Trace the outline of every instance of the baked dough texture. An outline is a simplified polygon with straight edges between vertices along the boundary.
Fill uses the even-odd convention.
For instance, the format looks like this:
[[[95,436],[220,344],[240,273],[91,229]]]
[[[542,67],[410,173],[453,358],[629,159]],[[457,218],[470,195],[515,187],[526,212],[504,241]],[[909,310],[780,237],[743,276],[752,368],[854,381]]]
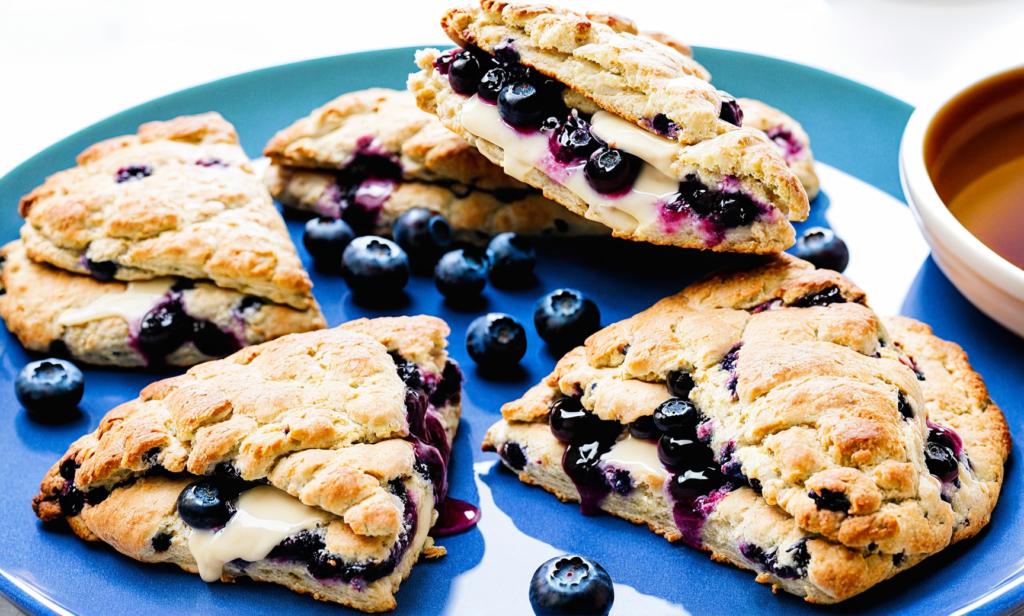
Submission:
[[[239,144],[234,127],[215,112],[141,125],[137,134],[115,138],[95,144],[77,157],[78,166],[55,174],[21,200],[18,211],[27,220],[20,233],[29,257],[77,274],[90,274],[90,264],[117,265],[113,278],[126,281],[168,276],[210,280],[220,287],[233,289],[303,310],[314,305],[309,277],[303,268],[282,219]]]
[[[0,298],[0,316],[26,349],[39,353],[66,354],[76,360],[90,364],[129,367],[147,366],[149,360],[134,343],[133,329],[139,324],[126,322],[122,317],[109,317],[73,325],[60,324],[60,319],[65,310],[82,308],[107,294],[124,292],[128,284],[116,281],[102,282],[91,277],[73,274],[43,263],[37,263],[28,258],[21,241],[14,241],[0,249],[0,282],[4,291]],[[230,332],[241,346],[257,344],[289,334],[326,328],[326,322],[316,302],[304,310],[254,299],[240,292],[205,283],[198,283],[181,292],[181,300],[190,317],[210,322],[223,332]],[[213,358],[188,342],[166,357],[164,363],[175,366],[190,366]]]
[[[145,562],[170,562],[195,573],[198,569],[187,544],[190,530],[176,513],[176,496],[199,476],[229,474],[244,480],[269,484],[330,515],[318,530],[327,550],[347,563],[370,564],[396,559],[394,572],[371,582],[336,582],[315,579],[301,562],[269,558],[252,563],[233,561],[222,570],[225,581],[241,576],[279,583],[301,592],[366,611],[385,611],[395,608],[394,594],[420,554],[437,557],[445,552],[426,535],[435,518],[435,488],[419,467],[421,442],[411,436],[406,400],[417,398],[402,379],[396,362],[414,364],[423,382],[437,382],[451,370],[445,349],[448,326],[438,318],[421,316],[356,320],[333,329],[286,336],[194,367],[185,374],[148,385],[138,398],[110,410],[95,432],[79,438],[49,471],[32,506],[41,521],[66,519],[75,533],[86,540],[106,542],[125,554]],[[441,423],[445,447],[451,448],[460,415],[459,383],[442,400],[431,398],[429,410]],[[67,495],[85,495],[70,512]],[[393,489],[401,483],[407,509]]]
[[[570,213],[529,186],[510,177],[433,116],[418,109],[410,92],[376,88],[343,94],[275,135],[263,151],[272,160],[264,179],[273,197],[284,206],[335,218],[342,214],[340,184],[361,182],[361,177],[343,179],[338,175],[369,158],[394,167],[395,182],[375,219],[372,234],[390,235],[391,225],[403,212],[414,207],[424,207],[445,216],[454,229],[456,241],[481,241],[506,231],[530,235],[570,236],[607,234],[606,227]]]
[[[736,99],[743,112],[743,126],[764,131],[775,145],[803,186],[810,200],[816,199],[820,189],[820,184],[814,168],[813,154],[810,145],[810,139],[800,123],[785,113],[760,101],[747,98]]]
[[[694,175],[709,187],[737,181],[740,189],[767,207],[774,215],[730,231],[725,239],[712,242],[695,231],[666,230],[646,225],[612,228],[615,236],[641,241],[734,252],[777,253],[794,244],[795,234],[787,220],[805,220],[809,211],[807,193],[765,133],[751,128],[739,128],[718,118],[723,101],[718,91],[707,82],[711,75],[693,59],[650,37],[636,33],[631,21],[616,17],[612,27],[606,14],[585,15],[557,7],[483,0],[477,4],[450,10],[441,21],[448,36],[460,46],[476,46],[492,55],[498,47],[515,49],[520,62],[568,86],[563,96],[567,105],[589,114],[603,108],[649,131],[656,117],[665,116],[672,124],[671,136],[683,146],[671,165],[672,177],[680,181]],[[417,52],[418,73],[411,74],[408,84],[420,108],[433,114],[497,165],[505,159],[502,148],[467,131],[459,117],[469,98],[456,93],[433,65],[442,53],[434,48]],[[525,174],[524,180],[573,212],[594,219],[598,217],[583,200],[536,167]]]
[[[580,493],[560,466],[566,446],[554,438],[547,424],[550,404],[567,396],[579,396],[584,408],[601,418],[626,424],[649,415],[671,395],[664,384],[670,372],[689,371],[695,385],[688,396],[704,419],[696,433],[710,448],[728,480],[725,487],[701,502],[700,522],[688,516],[685,531],[675,516],[665,474],[630,469],[631,490],[609,492],[600,509],[647,526],[671,541],[680,540],[713,553],[711,558],[757,572],[757,579],[817,603],[836,603],[859,593],[957,542],[977,534],[987,523],[998,498],[1011,441],[1006,421],[960,347],[936,337],[928,326],[905,317],[881,319],[867,306],[864,294],[841,275],[782,254],[757,268],[712,275],[629,319],[607,326],[560,360],[551,376],[502,409],[503,418],[486,433],[484,449],[498,451],[523,482],[540,485],[566,501],[580,500]],[[929,472],[924,449],[934,431],[953,430],[961,441],[958,476],[943,483]]]

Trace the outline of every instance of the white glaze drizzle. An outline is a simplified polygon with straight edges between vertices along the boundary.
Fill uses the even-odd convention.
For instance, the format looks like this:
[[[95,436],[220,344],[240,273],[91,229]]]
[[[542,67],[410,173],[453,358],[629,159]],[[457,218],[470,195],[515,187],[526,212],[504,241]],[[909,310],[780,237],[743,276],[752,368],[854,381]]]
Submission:
[[[120,317],[128,323],[140,319],[151,309],[164,298],[176,280],[172,278],[159,278],[151,280],[131,282],[125,291],[116,293],[106,293],[97,298],[86,306],[64,310],[58,318],[58,325],[72,326],[110,317]]]
[[[631,472],[641,471],[653,474],[664,479],[669,475],[658,457],[657,447],[654,443],[628,435],[615,443],[610,450],[601,456],[600,461]]]

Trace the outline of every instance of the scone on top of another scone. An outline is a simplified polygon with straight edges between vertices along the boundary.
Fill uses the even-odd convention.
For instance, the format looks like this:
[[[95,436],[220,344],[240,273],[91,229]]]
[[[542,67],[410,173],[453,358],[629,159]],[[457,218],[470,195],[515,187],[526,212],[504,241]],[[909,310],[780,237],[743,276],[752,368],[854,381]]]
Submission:
[[[210,582],[244,577],[281,584],[294,590],[370,612],[394,610],[396,592],[418,558],[445,554],[428,535],[447,494],[447,462],[460,416],[461,372],[445,351],[448,328],[440,318],[421,316],[356,320],[333,329],[290,335],[192,368],[185,374],[148,385],[137,398],[110,410],[96,431],[79,438],[48,472],[32,505],[41,521],[65,520],[81,539],[104,542],[139,562],[172,563]]]
[[[988,522],[999,495],[1011,442],[1005,418],[958,345],[936,338],[928,326],[908,318],[879,318],[867,305],[864,293],[841,275],[783,254],[756,268],[716,274],[630,318],[608,326],[562,358],[548,378],[502,408],[503,419],[489,429],[483,443],[525,482],[541,486],[565,501],[579,501],[584,514],[610,513],[641,524],[669,539],[712,552],[712,558],[754,571],[758,580],[817,603],[834,603],[858,594],[957,542],[976,535]]]
[[[25,218],[20,240],[3,248],[4,263],[0,275],[6,294],[0,297],[0,316],[28,350],[64,354],[88,363],[131,367],[164,363],[185,366],[232,353],[242,347],[285,335],[322,328],[327,325],[311,292],[312,285],[272,199],[241,148],[233,126],[215,113],[144,124],[136,134],[96,143],[81,154],[76,167],[55,174],[21,200],[20,211]]]
[[[343,94],[274,135],[263,151],[272,160],[264,178],[273,197],[286,207],[346,220],[359,233],[390,235],[392,223],[409,208],[423,207],[446,216],[458,241],[482,242],[494,235],[509,231],[527,235],[561,237],[608,234],[606,227],[575,215],[542,196],[539,191],[507,175],[456,134],[448,130],[432,115],[418,109],[410,92],[376,88]]]
[[[795,232],[788,220],[805,220],[809,209],[806,191],[772,141],[760,130],[740,127],[742,112],[736,100],[711,86],[706,69],[673,47],[636,32],[632,22],[604,14],[584,14],[547,5],[481,0],[478,4],[452,9],[442,18],[442,28],[462,48],[443,52],[430,48],[417,53],[418,71],[407,82],[421,108],[432,113],[513,177],[544,190],[545,195],[578,214],[608,226],[616,236],[641,241],[720,251],[775,254],[794,244]]]

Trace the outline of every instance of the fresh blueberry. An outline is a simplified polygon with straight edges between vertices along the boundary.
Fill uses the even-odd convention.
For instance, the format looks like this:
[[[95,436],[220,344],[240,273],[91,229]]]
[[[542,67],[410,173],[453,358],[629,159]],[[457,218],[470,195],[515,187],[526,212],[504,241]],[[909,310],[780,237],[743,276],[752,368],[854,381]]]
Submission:
[[[652,416],[643,416],[638,418],[629,424],[629,432],[635,438],[647,440],[654,440],[660,438],[661,434],[661,430],[656,425]]]
[[[492,281],[499,285],[511,285],[520,284],[528,280],[534,269],[536,260],[536,252],[531,241],[512,232],[505,232],[494,237],[487,246],[487,257],[490,263],[490,276]]]
[[[236,495],[226,493],[220,481],[210,478],[205,478],[186,487],[179,495],[177,501],[177,511],[182,520],[193,529],[200,530],[207,530],[224,526],[232,516],[233,512],[228,502]]]
[[[474,320],[467,329],[466,342],[467,350],[472,359],[482,367],[493,368],[507,367],[518,363],[525,354],[527,345],[526,334],[522,325],[512,316],[502,313],[490,313]]]
[[[542,297],[535,306],[534,315],[534,323],[537,331],[541,338],[550,345],[558,349],[568,349],[582,344],[588,336],[600,329],[600,312],[595,303],[576,290],[566,288],[556,290]]]
[[[629,187],[639,172],[641,166],[639,159],[621,150],[605,147],[601,147],[591,154],[584,168],[584,175],[591,187],[599,193],[608,194],[618,193]]]
[[[453,90],[459,94],[470,95],[475,93],[483,71],[479,60],[470,51],[463,51],[455,54],[451,63],[448,76],[449,82]]]
[[[238,340],[233,334],[223,331],[213,322],[198,319],[193,321],[193,333],[191,338],[195,346],[201,353],[213,357],[222,357],[234,352],[240,348]]]
[[[342,258],[342,274],[349,288],[357,295],[368,295],[387,296],[396,294],[404,288],[408,282],[410,273],[407,255],[397,244],[386,239],[372,236],[363,236],[352,241],[344,251]]]
[[[553,436],[563,443],[614,440],[622,431],[622,425],[615,421],[605,421],[583,407],[578,397],[564,397],[555,401],[551,406],[549,412],[549,425]]]
[[[701,217],[727,228],[733,228],[752,224],[762,212],[760,205],[743,192],[726,192],[711,189],[705,185],[695,175],[691,175],[679,184],[679,193],[675,201],[665,206],[669,209],[677,211],[687,207]]]
[[[479,97],[490,102],[495,102],[506,85],[509,77],[507,71],[501,68],[492,68],[484,74],[480,81],[477,90]]]
[[[142,179],[151,175],[153,170],[149,165],[130,165],[132,166],[123,167],[118,170],[115,175],[115,181],[118,183],[123,183],[129,181]]]
[[[161,359],[191,339],[194,329],[194,321],[185,311],[180,301],[165,301],[148,312],[142,319],[137,337],[137,343],[141,351],[151,359]]]
[[[587,159],[600,146],[592,134],[590,124],[574,113],[565,122],[558,125],[554,138],[554,143],[552,147],[556,160],[566,164],[578,159]]]
[[[846,243],[831,230],[823,227],[813,227],[805,231],[797,240],[792,252],[796,256],[809,262],[819,268],[843,272],[849,263],[849,251]]]
[[[497,104],[500,116],[510,125],[521,128],[530,128],[538,126],[545,117],[545,97],[534,85],[528,82],[517,82],[505,87],[499,94]]]
[[[837,285],[832,285],[819,291],[811,293],[792,301],[789,305],[793,307],[805,307],[824,306],[839,303],[845,303],[846,299]]]
[[[668,372],[666,383],[668,389],[671,394],[677,398],[688,399],[690,392],[694,386],[693,378],[691,373],[683,370]]]
[[[326,218],[322,217],[310,219],[306,224],[302,243],[318,265],[336,269],[340,267],[343,252],[350,242],[354,239],[355,235],[349,224],[340,219]]]
[[[118,270],[118,263],[111,261],[96,261],[86,258],[86,265],[94,279],[104,282],[113,280]]]
[[[707,446],[697,440],[694,435],[685,435],[663,434],[659,440],[657,450],[659,459],[665,467],[676,469],[701,469],[713,463],[711,451]]]
[[[720,119],[736,126],[742,126],[743,113],[741,108],[735,98],[725,92],[719,91],[721,102]]]
[[[451,244],[452,238],[452,228],[444,217],[425,208],[410,208],[397,218],[392,229],[394,240],[409,256],[410,264],[416,271],[429,272],[437,262],[441,255],[445,253]]]
[[[20,404],[31,413],[63,415],[74,409],[82,399],[84,391],[84,378],[82,372],[73,364],[65,360],[52,358],[29,363],[19,373],[15,381],[15,394]]]
[[[953,482],[959,475],[959,460],[951,447],[932,441],[928,441],[925,446],[925,456],[927,468],[931,474],[936,476],[940,481],[948,483]]]
[[[501,456],[504,462],[513,470],[520,471],[526,466],[528,460],[524,451],[521,445],[515,442],[508,442],[501,448]]]
[[[465,300],[479,295],[485,287],[489,264],[485,255],[477,249],[468,248],[451,251],[444,255],[437,264],[434,271],[434,281],[437,288],[443,296],[456,301]]]
[[[534,574],[530,586],[529,597],[534,613],[538,616],[582,615],[605,616],[610,612],[614,599],[614,587],[608,572],[596,562],[578,555],[567,555],[554,558],[541,565]]]
[[[694,405],[687,400],[680,398],[670,398],[659,405],[652,417],[654,425],[663,432],[670,432],[675,434],[695,437],[697,425],[701,422],[701,415]]]
[[[714,467],[709,466],[702,468],[690,469],[671,477],[668,488],[669,493],[673,500],[680,502],[688,501],[697,497],[708,494],[721,485],[723,480],[720,473]]]

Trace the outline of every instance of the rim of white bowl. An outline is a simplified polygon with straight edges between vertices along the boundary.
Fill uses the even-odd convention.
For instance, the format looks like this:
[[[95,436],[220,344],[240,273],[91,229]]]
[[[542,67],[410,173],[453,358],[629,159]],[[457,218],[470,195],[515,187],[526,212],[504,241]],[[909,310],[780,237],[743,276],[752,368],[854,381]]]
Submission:
[[[924,154],[924,141],[933,120],[940,110],[966,90],[982,82],[1005,73],[1024,68],[1024,64],[1014,64],[960,81],[955,88],[951,88],[935,101],[919,106],[911,115],[901,141],[899,157],[899,169],[904,195],[928,241],[940,243],[946,250],[954,253],[979,275],[1002,288],[1008,293],[1024,301],[1024,271],[998,254],[971,233],[949,210],[936,191],[925,163]]]

